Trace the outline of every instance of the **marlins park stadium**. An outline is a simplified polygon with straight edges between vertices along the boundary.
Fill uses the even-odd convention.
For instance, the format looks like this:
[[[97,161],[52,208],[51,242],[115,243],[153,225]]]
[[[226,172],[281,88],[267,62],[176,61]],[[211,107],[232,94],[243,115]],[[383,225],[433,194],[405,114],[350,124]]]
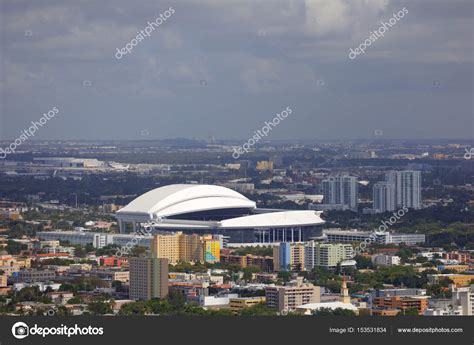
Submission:
[[[154,189],[138,197],[116,213],[121,233],[133,230],[138,232],[141,228],[151,226],[154,233],[181,231],[185,233],[218,234],[225,236],[230,243],[250,243],[295,242],[306,241],[321,236],[324,222],[320,217],[321,212],[309,210],[258,209],[255,202],[235,191],[221,186],[189,184],[175,184]]]

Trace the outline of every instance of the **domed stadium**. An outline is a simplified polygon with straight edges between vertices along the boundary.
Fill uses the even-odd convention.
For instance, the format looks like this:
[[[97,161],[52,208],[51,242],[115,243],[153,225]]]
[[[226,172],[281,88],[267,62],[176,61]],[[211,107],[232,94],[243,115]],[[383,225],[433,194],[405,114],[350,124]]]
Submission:
[[[229,242],[238,243],[247,243],[298,242],[321,236],[322,226],[324,222],[320,217],[321,212],[304,210],[259,209],[254,201],[231,189],[214,185],[182,184],[176,184],[156,188],[138,197],[116,213],[121,233],[125,233],[129,230],[138,231],[145,226],[151,226],[153,232],[166,232],[181,231],[185,233],[200,233],[221,234],[227,238]]]

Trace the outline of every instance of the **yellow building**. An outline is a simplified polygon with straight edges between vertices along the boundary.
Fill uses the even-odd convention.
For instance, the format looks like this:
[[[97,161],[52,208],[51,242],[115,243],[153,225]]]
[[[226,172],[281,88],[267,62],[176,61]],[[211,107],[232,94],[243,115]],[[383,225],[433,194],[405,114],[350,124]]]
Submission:
[[[23,268],[30,268],[31,266],[31,259],[29,258],[21,258],[15,257],[11,255],[5,254],[7,255],[0,254],[0,269],[10,272],[9,274],[11,274],[11,272],[16,272]]]
[[[158,234],[153,236],[151,247],[151,251],[154,257],[168,259],[169,263],[173,265],[181,261],[184,262],[220,262],[220,244],[219,240],[213,239],[211,235],[200,236],[196,234],[188,235],[178,232],[174,234]]]
[[[273,169],[273,161],[258,161],[256,166],[256,170],[258,170],[262,171],[267,170],[272,171]]]
[[[469,270],[469,265],[443,265],[445,266],[441,266],[443,270],[447,269],[448,270],[453,270],[459,272],[463,272]]]
[[[264,296],[259,296],[257,297],[248,297],[230,298],[229,301],[229,305],[231,310],[236,314],[238,314],[242,309],[250,307],[254,305],[261,304],[266,302],[266,300]]]
[[[470,284],[470,282],[474,280],[474,275],[472,274],[468,275],[464,275],[458,274],[460,275],[454,275],[449,277],[450,281],[451,279],[455,285],[460,286],[466,286]]]
[[[204,239],[203,240],[204,262],[214,263],[215,262],[220,262],[220,241],[216,239],[213,239],[211,235],[207,235],[202,238]]]
[[[7,281],[8,279],[7,274],[3,273],[4,274],[0,275],[0,287],[6,287],[7,285]]]
[[[19,211],[13,210],[3,209],[1,210],[0,211],[0,219],[17,220],[23,219]]]
[[[203,262],[203,250],[200,236],[196,234],[190,235],[185,235],[181,233],[179,239],[179,260],[185,262],[197,262],[195,261]]]
[[[452,281],[454,285],[459,286],[465,286],[469,285],[473,280],[474,282],[474,274],[428,274],[427,276],[429,284],[439,284],[441,280],[445,280],[447,279]]]
[[[274,246],[273,249],[274,271],[276,272],[280,271],[282,266],[287,267],[287,258],[282,257],[282,252],[280,248],[281,245],[290,246],[289,255],[289,262],[291,270],[302,271],[306,268],[304,267],[305,259],[305,245],[302,243],[282,243],[282,244]]]
[[[180,237],[183,233],[176,233],[174,234],[157,234],[153,236],[151,244],[151,252],[153,257],[160,258],[167,258],[170,264],[176,264],[180,259]]]

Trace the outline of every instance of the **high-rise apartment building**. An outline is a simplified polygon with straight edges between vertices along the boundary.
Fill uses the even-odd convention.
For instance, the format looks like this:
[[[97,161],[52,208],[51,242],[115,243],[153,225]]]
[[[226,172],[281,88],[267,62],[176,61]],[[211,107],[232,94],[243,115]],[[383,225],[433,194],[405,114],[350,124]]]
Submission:
[[[334,268],[340,263],[345,260],[351,259],[353,256],[353,249],[352,245],[348,244],[335,244],[319,243],[311,241],[305,245],[305,252],[304,256],[305,262],[304,266],[306,270],[310,270],[316,267]]]
[[[284,310],[289,311],[295,310],[298,306],[310,303],[319,303],[321,294],[320,287],[309,283],[304,283],[300,280],[291,284],[283,286],[270,286],[265,289],[266,301],[268,307],[277,309],[280,311]]]
[[[205,235],[202,239],[203,243],[202,247],[204,251],[204,262],[214,263],[216,262],[220,262],[220,254],[221,244],[220,239],[215,239],[210,235]]]
[[[130,299],[139,300],[148,300],[154,298],[163,298],[167,296],[168,292],[168,259],[149,257],[138,257],[136,258],[131,258],[129,262],[130,268],[130,280],[129,295]]]
[[[390,184],[394,191],[392,198],[396,208],[399,208],[404,206],[415,209],[420,209],[422,205],[421,190],[421,171],[406,170],[404,171],[391,171],[386,174],[386,182]]]
[[[150,247],[152,256],[158,258],[166,258],[170,264],[176,264],[180,259],[180,241],[181,233],[176,233],[172,234],[157,234],[153,236]]]
[[[295,243],[283,242],[273,247],[274,271],[286,271],[295,270],[300,271],[304,270],[304,266],[305,260],[304,258],[305,252],[303,243]]]
[[[169,260],[170,264],[175,264],[180,261],[187,262],[220,262],[220,239],[215,239],[210,235],[201,236],[196,234],[188,235],[179,232],[172,234],[158,234],[154,235],[151,244],[151,251],[153,256],[159,258],[165,258]]]
[[[204,262],[203,257],[203,247],[201,238],[198,234],[186,235],[181,233],[177,236],[179,236],[179,246],[177,254],[179,261],[188,262]]]
[[[337,176],[331,176],[326,179],[322,181],[323,198],[323,202],[326,206],[327,204],[334,205],[342,205],[343,209],[349,209],[357,212],[358,202],[358,181],[357,177],[352,176],[348,175],[339,175]]]
[[[389,211],[396,211],[395,196],[395,190],[394,186],[390,183],[386,182],[379,182],[374,184],[373,191],[373,209],[375,213],[381,213]]]

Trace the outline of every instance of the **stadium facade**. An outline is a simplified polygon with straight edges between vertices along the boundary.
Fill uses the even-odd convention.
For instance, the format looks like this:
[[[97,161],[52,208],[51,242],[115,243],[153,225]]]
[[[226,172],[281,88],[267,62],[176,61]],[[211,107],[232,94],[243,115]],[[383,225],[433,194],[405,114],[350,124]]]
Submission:
[[[151,227],[154,233],[181,231],[185,233],[218,234],[225,236],[229,242],[238,243],[253,243],[296,242],[307,241],[321,236],[324,222],[320,217],[321,212],[310,210],[293,210],[259,209],[254,201],[235,191],[221,186],[211,185],[185,184],[175,184],[154,189],[138,197],[116,213],[121,234],[131,231],[137,232],[146,227]]]

